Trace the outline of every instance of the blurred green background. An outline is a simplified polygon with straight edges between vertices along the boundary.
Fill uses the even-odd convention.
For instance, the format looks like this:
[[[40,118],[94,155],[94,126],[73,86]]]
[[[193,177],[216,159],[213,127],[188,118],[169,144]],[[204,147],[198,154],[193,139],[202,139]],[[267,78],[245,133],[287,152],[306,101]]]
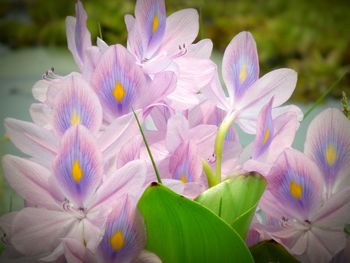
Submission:
[[[298,101],[305,102],[317,98],[350,66],[350,4],[348,0],[335,0],[331,1],[313,0],[259,0],[255,1],[237,0],[230,1],[220,0],[213,1],[197,0],[166,1],[168,14],[180,9],[188,7],[195,7],[201,15],[201,30],[198,38],[212,38],[215,50],[222,53],[227,45],[234,35],[243,30],[248,30],[252,32],[257,42],[262,74],[277,67],[289,67],[295,69],[299,74],[298,87],[292,98]],[[64,19],[68,15],[74,15],[74,0],[49,1],[45,0],[0,0],[0,40],[6,47],[17,48],[41,46],[66,46],[65,29]],[[88,25],[94,40],[99,34],[98,25],[100,23],[104,40],[108,43],[125,43],[127,36],[123,17],[127,13],[133,13],[134,1],[125,1],[117,0],[109,1],[87,0],[83,2],[89,16]],[[338,89],[331,94],[336,97],[340,96],[342,90],[349,91],[350,77],[347,76]]]
[[[200,31],[198,39],[211,38],[214,44],[214,60],[220,64],[223,51],[234,35],[243,30],[251,30],[256,40],[260,59],[261,75],[275,68],[288,67],[295,69],[298,73],[298,83],[292,99],[300,105],[304,110],[346,71],[350,70],[350,5],[349,0],[324,1],[320,0],[259,0],[255,1],[239,0],[228,1],[222,0],[211,1],[199,0],[175,0],[166,2],[168,15],[177,10],[190,7],[196,8],[200,14]],[[54,66],[57,73],[63,75],[77,69],[66,46],[65,17],[74,14],[74,0],[0,0],[0,123],[7,116],[29,121],[28,108],[34,101],[31,95],[31,88],[46,70]],[[87,0],[83,2],[88,14],[88,25],[94,41],[99,34],[99,24],[103,38],[108,44],[126,43],[127,34],[124,22],[124,15],[128,13],[133,14],[135,1],[123,1],[119,0],[107,1]],[[331,99],[312,113],[299,129],[294,147],[302,149],[308,123],[322,108],[332,106],[340,107],[339,98],[343,90],[350,94],[350,78],[348,73],[332,93]],[[0,214],[22,207],[22,200],[17,197],[9,187],[1,187],[3,179],[0,173]],[[6,153],[20,154],[3,135],[4,127],[0,124],[0,156]],[[246,144],[252,138],[241,135],[242,144]]]

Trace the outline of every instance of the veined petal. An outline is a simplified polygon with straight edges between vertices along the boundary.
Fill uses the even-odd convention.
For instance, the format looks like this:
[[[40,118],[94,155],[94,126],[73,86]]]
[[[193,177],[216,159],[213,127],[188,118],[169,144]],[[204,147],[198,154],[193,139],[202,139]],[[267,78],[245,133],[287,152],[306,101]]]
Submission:
[[[137,26],[140,30],[140,33],[142,37],[142,41],[143,49],[146,52],[143,54],[143,58],[150,58],[159,47],[163,38],[165,32],[166,24],[166,11],[165,4],[164,0],[137,0],[135,8],[135,17]]]
[[[127,263],[130,262],[140,254],[145,244],[145,230],[142,222],[136,211],[136,201],[127,196],[127,197],[120,200],[120,204],[113,210],[108,219],[104,236],[97,251],[97,255],[104,261],[102,262],[111,263],[123,262]]]
[[[101,156],[100,152],[97,149],[94,139],[85,127],[79,125],[70,128],[65,134],[62,140],[62,145],[53,164],[55,178],[68,200],[72,201],[77,207],[75,208],[85,208],[86,201],[95,191],[100,184],[102,179]]]
[[[6,131],[9,136],[11,141],[15,144],[16,147],[25,153],[33,157],[35,161],[46,166],[46,167],[50,167],[53,159],[57,151],[58,145],[58,141],[55,135],[50,131],[36,125],[32,123],[9,118],[5,119],[5,120],[5,125]]]
[[[135,99],[135,108],[138,109],[144,108],[152,104],[162,101],[169,94],[175,89],[176,85],[176,76],[173,72],[167,71],[163,72],[162,72],[155,74],[153,79],[149,85],[148,86],[148,91],[143,94],[140,93]]]
[[[179,180],[184,183],[191,182],[200,182],[200,177],[202,173],[202,163],[198,155],[197,146],[193,143],[185,142],[180,144],[177,148],[172,154],[170,158],[169,165],[169,171],[173,179]]]
[[[131,107],[134,106],[135,100],[138,96],[142,96],[145,88],[146,78],[140,67],[136,65],[135,60],[122,45],[115,45],[114,46],[110,46],[102,56],[92,77],[92,84],[100,100],[103,107],[106,119],[110,121],[116,117],[123,115],[131,111]]]
[[[82,77],[76,76],[71,76],[69,85],[60,93],[53,111],[54,116],[53,119],[53,125],[58,133],[62,136],[71,126],[78,125],[83,125],[92,132],[96,132],[99,130],[102,123],[102,109],[97,96],[91,89],[86,81]]]
[[[82,4],[79,0],[75,7],[76,13],[76,17],[67,17],[66,22],[68,47],[72,54],[77,65],[82,69],[84,61],[84,53],[87,48],[91,46],[91,36],[86,26],[87,16]]]
[[[270,99],[274,97],[272,108],[279,106],[289,99],[295,88],[297,77],[296,72],[290,69],[278,69],[266,74],[254,83],[235,106],[235,109],[240,111],[236,119],[236,121],[245,132],[250,133],[255,133],[256,119],[256,112],[260,112],[263,106],[267,104]]]
[[[229,44],[226,49],[223,57],[222,68],[223,77],[229,93],[236,104],[250,87],[259,77],[259,66],[257,50],[255,41],[251,33],[247,32],[241,32],[234,37]]]
[[[320,113],[310,124],[308,130],[304,148],[305,154],[315,161],[321,171],[327,187],[329,194],[332,192],[334,186],[341,188],[343,187],[341,182],[345,177],[349,176],[350,164],[350,121],[344,116],[340,110],[333,108],[327,109]]]
[[[149,252],[145,250],[143,250],[138,257],[134,262],[135,263],[162,263],[162,262],[158,256],[153,253]]]
[[[106,177],[104,181],[97,191],[95,196],[91,197],[89,201],[89,209],[95,208],[108,205],[108,206],[113,207],[114,202],[127,194],[134,197],[139,197],[142,193],[144,187],[146,176],[146,172],[147,168],[145,162],[140,160],[136,160],[128,163],[124,166],[113,173]]]
[[[172,55],[179,52],[179,47],[184,48],[188,48],[198,35],[199,27],[199,16],[197,10],[191,8],[178,11],[170,15],[166,20],[166,25],[165,34],[162,43],[161,51],[166,51],[168,55]]]
[[[16,216],[13,223],[11,242],[17,250],[27,256],[43,254],[52,252],[58,245],[61,241],[60,239],[66,236],[71,230],[77,222],[77,219],[65,212],[36,208],[23,208]]]
[[[295,218],[302,220],[309,220],[313,212],[320,207],[322,201],[323,187],[324,186],[317,167],[311,160],[301,153],[293,149],[287,149],[279,157],[270,171],[267,177],[268,185],[268,189],[278,202],[288,214],[292,213]]]
[[[51,176],[50,171],[43,167],[35,163],[25,159],[13,156],[7,155],[3,157],[2,163],[4,171],[4,175],[7,181],[14,190],[22,197],[27,201],[36,206],[54,209],[59,209],[60,207],[59,200],[56,200],[54,195],[50,191],[51,187],[49,181],[49,177]]]
[[[166,140],[166,144],[167,148],[170,152],[176,151],[175,150],[183,141],[188,140],[189,132],[189,124],[185,117],[181,115],[176,115],[172,117],[168,120],[167,129]]]
[[[272,139],[274,136],[274,130],[271,112],[273,100],[273,98],[271,98],[268,104],[262,108],[261,112],[259,113],[257,125],[257,132],[256,137],[253,143],[253,151],[252,156],[255,160],[256,159],[270,146]]]

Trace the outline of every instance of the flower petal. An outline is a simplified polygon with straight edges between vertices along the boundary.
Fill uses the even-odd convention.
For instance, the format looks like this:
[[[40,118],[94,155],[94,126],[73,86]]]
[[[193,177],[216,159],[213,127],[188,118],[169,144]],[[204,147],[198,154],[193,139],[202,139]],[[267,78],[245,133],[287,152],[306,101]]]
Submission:
[[[53,251],[61,241],[60,239],[67,235],[77,222],[77,219],[65,212],[35,208],[25,208],[17,214],[13,223],[13,235],[11,239],[11,242],[18,251],[28,256],[48,253]]]
[[[311,122],[309,126],[305,143],[305,154],[311,158],[319,167],[322,173],[322,175],[326,183],[329,194],[337,188],[343,188],[342,180],[349,176],[350,164],[350,122],[339,109],[331,108],[323,111]]]
[[[92,85],[96,92],[104,109],[105,118],[110,122],[116,117],[129,113],[134,105],[135,99],[143,94],[146,82],[146,78],[140,67],[135,64],[135,60],[122,45],[113,45],[108,48],[102,56],[92,77]]]
[[[2,163],[4,171],[4,175],[7,181],[14,190],[22,197],[27,201],[36,206],[54,209],[60,208],[59,200],[56,199],[54,194],[50,190],[51,186],[49,180],[51,175],[49,170],[35,163],[25,159],[13,156],[7,155],[3,157]]]
[[[179,47],[184,48],[188,48],[196,38],[198,34],[199,28],[199,16],[197,10],[190,8],[178,11],[172,14],[167,18],[166,23],[166,27],[161,49],[162,51],[166,51],[168,55],[172,55],[179,52]]]
[[[53,167],[55,178],[68,200],[72,201],[79,208],[86,208],[85,204],[87,199],[94,194],[102,179],[101,155],[96,146],[94,139],[90,133],[83,126],[79,125],[70,128],[65,134],[62,140],[62,144],[53,165]]]
[[[106,231],[97,251],[97,254],[99,258],[103,259],[103,262],[109,263],[120,262],[130,262],[140,254],[145,244],[145,232],[143,224],[136,211],[136,201],[127,196],[118,202],[120,203],[112,212],[109,217],[106,227]]]
[[[84,61],[84,53],[87,48],[91,46],[91,36],[86,26],[87,16],[82,4],[79,0],[75,7],[76,13],[76,17],[67,17],[66,22],[67,37],[68,47],[72,54],[77,65],[82,69]]]
[[[52,109],[47,105],[42,103],[34,103],[30,105],[29,112],[34,123],[45,128],[49,128],[50,126],[52,113]]]
[[[19,149],[23,152],[33,157],[35,161],[49,168],[53,159],[57,151],[58,145],[58,141],[55,135],[51,132],[32,123],[9,118],[5,119],[5,125],[6,131],[11,140],[15,145]]]
[[[102,123],[102,108],[96,94],[91,89],[88,83],[81,77],[75,75],[70,78],[70,84],[60,93],[53,110],[53,125],[58,133],[62,136],[71,126],[78,125],[83,125],[92,132],[96,132],[99,130]]]
[[[316,165],[303,154],[293,149],[287,149],[279,157],[270,171],[267,177],[268,185],[268,189],[274,197],[279,205],[286,214],[303,221],[304,220],[309,220],[313,212],[318,209],[321,204],[323,191],[323,181],[319,175],[319,171]]]
[[[259,66],[257,50],[255,41],[251,33],[247,32],[241,32],[234,37],[229,44],[226,49],[223,58],[222,65],[222,69],[223,77],[229,93],[235,103],[238,103],[241,98],[255,81],[259,78]]]
[[[164,0],[137,0],[135,8],[135,17],[137,26],[140,30],[141,37],[142,41],[143,50],[145,50],[145,54],[143,54],[143,58],[150,58],[159,47],[163,38],[165,32],[166,24],[166,13],[165,4]]]

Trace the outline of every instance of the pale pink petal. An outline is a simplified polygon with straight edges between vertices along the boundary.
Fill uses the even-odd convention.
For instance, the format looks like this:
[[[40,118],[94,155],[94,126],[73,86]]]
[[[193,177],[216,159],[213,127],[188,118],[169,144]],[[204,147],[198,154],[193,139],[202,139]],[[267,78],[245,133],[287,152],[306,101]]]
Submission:
[[[211,55],[213,47],[213,44],[211,40],[209,39],[205,39],[201,40],[195,44],[190,45],[187,49],[187,51],[186,55],[188,56],[200,58],[205,59],[209,59]]]
[[[145,250],[144,249],[136,259],[131,262],[134,263],[162,263],[161,259],[155,254],[151,252]]]
[[[53,159],[57,151],[58,145],[58,140],[55,135],[51,132],[32,123],[9,118],[5,119],[5,120],[5,125],[6,131],[11,140],[18,149],[31,156],[39,163],[44,165],[49,168]]]
[[[184,46],[187,47],[194,41],[197,36],[199,29],[199,19],[198,12],[194,9],[183,9],[172,14],[167,18],[166,23],[166,27],[161,49],[167,52],[167,54],[172,55],[178,52],[179,48]]]
[[[22,253],[29,256],[43,254],[53,251],[60,243],[60,239],[66,236],[71,230],[77,222],[77,219],[65,212],[35,208],[25,208],[19,212],[13,223],[13,235],[10,242],[13,243],[16,249]]]
[[[168,120],[167,130],[166,141],[167,149],[171,152],[175,151],[175,150],[183,141],[188,140],[189,136],[189,126],[188,122],[183,116],[179,115],[175,115]]]
[[[222,70],[223,78],[227,87],[228,92],[234,103],[238,103],[241,99],[248,91],[252,85],[259,77],[259,66],[257,50],[255,41],[251,33],[247,32],[241,32],[234,37],[229,44],[226,49],[223,57],[222,66]]]
[[[93,197],[90,198],[90,202],[89,209],[99,206],[109,205],[112,206],[115,201],[126,194],[137,197],[142,194],[146,177],[146,165],[144,161],[138,160],[127,163],[125,166],[124,166],[116,171],[115,173],[108,175]]]
[[[50,128],[51,119],[52,115],[52,109],[45,104],[41,103],[34,103],[30,105],[29,112],[34,123],[45,128]]]
[[[304,148],[305,154],[315,161],[320,168],[323,177],[327,186],[328,194],[335,192],[334,186],[341,189],[348,185],[340,183],[349,176],[350,164],[350,122],[339,109],[331,108],[323,111],[311,122],[308,130]]]
[[[36,206],[54,209],[58,209],[61,207],[59,201],[55,199],[55,197],[50,191],[51,186],[49,180],[50,176],[52,176],[50,171],[43,167],[35,163],[25,159],[13,156],[7,155],[3,157],[2,165],[3,163],[4,175],[10,186],[22,197],[27,201]]]

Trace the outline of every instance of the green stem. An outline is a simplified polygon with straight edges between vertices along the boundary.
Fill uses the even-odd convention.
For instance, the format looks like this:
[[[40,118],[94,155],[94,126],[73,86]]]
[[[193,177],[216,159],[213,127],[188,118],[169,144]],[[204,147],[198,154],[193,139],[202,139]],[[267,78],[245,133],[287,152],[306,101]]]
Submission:
[[[311,105],[304,115],[304,119],[306,119],[306,118],[318,105],[322,103],[325,98],[331,93],[334,88],[338,86],[338,85],[344,77],[346,75],[350,72],[350,70],[348,69],[343,72],[343,73],[326,91],[319,97],[313,105]]]
[[[146,138],[140,123],[138,118],[137,115],[133,109],[133,113],[135,118],[137,122],[138,127],[140,131],[144,142],[149,156],[151,160],[152,164],[153,167],[156,174],[157,179],[158,183],[162,183],[159,173],[159,172],[156,165],[151,152]]]
[[[208,181],[208,185],[211,186],[215,185],[216,183],[215,179],[215,175],[212,170],[210,165],[209,165],[207,161],[203,160],[202,162],[203,166],[203,170],[206,175]]]
[[[213,186],[221,182],[221,173],[222,155],[225,139],[226,133],[227,135],[228,129],[232,126],[235,116],[235,112],[230,112],[232,113],[227,114],[223,121],[222,122],[218,130],[215,142],[216,165],[215,177],[209,182],[209,186]]]

